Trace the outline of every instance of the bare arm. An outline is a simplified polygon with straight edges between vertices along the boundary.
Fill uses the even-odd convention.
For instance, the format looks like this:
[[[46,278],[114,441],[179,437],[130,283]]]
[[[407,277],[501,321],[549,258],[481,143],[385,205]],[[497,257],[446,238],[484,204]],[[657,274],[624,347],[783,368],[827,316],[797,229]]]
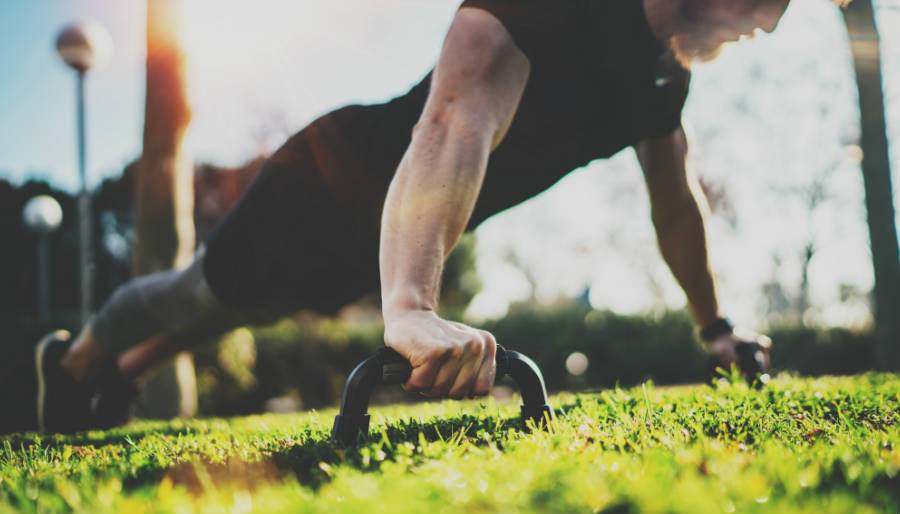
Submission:
[[[706,240],[705,219],[708,209],[705,197],[696,179],[686,167],[687,143],[683,129],[679,128],[669,135],[646,140],[635,146],[642,167],[650,198],[652,219],[657,233],[658,243],[664,259],[687,296],[691,311],[698,326],[703,327],[718,319],[720,315],[714,277],[710,267]]]
[[[492,384],[495,341],[486,332],[438,318],[435,313],[444,261],[464,231],[475,205],[486,170],[489,154],[502,140],[513,118],[530,71],[528,60],[515,45],[503,25],[484,10],[465,8],[458,13],[447,36],[432,79],[431,91],[420,119],[414,130],[411,144],[403,158],[388,191],[382,220],[380,258],[383,310],[385,321],[385,342],[410,360],[414,370],[406,388],[439,396],[461,397],[472,394],[487,394]]]
[[[715,280],[709,264],[705,225],[708,208],[705,196],[697,180],[686,166],[687,142],[683,129],[679,127],[669,135],[643,141],[636,148],[644,174],[651,201],[651,213],[663,257],[687,296],[692,314],[699,328],[706,327],[722,317],[718,301]],[[740,344],[753,341],[759,345],[762,371],[768,370],[771,339],[741,330],[740,333],[725,333],[706,342],[720,367],[727,369],[737,361],[736,347]],[[755,379],[756,368],[744,370],[750,379]]]

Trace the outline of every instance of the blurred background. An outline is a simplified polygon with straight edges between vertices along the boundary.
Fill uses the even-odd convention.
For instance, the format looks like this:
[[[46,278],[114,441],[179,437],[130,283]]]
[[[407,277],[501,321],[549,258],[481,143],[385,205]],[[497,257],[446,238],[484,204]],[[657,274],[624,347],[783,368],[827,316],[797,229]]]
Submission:
[[[95,306],[131,276],[183,263],[250,184],[265,157],[313,118],[344,104],[380,102],[405,92],[431,68],[459,0],[345,0],[337,3],[306,0],[153,0],[122,2],[103,0],[6,0],[0,8],[0,349],[4,385],[14,383],[38,336],[51,327],[78,328],[82,315],[82,238],[89,242],[94,280],[86,299]],[[716,62],[696,66],[685,118],[692,144],[690,159],[711,202],[710,244],[725,311],[735,322],[773,335],[775,368],[804,374],[851,373],[877,368],[900,369],[900,267],[897,257],[896,171],[900,161],[900,0],[858,0],[845,13],[826,0],[796,0],[776,32],[731,46]],[[658,254],[642,179],[633,150],[573,172],[546,193],[491,219],[463,241],[448,263],[442,302],[444,313],[491,329],[502,344],[528,353],[541,364],[551,389],[597,387],[640,382],[677,383],[703,380],[706,362],[684,309],[686,300]],[[334,405],[351,366],[382,343],[377,298],[365,298],[331,318],[303,312],[274,325],[237,330],[180,359],[145,405],[147,416],[222,415]],[[85,188],[90,198],[89,233],[80,233],[77,73],[64,63],[55,45],[62,27],[90,19],[110,35],[98,38],[107,62],[84,71],[85,125]],[[25,217],[26,203],[47,194],[61,206],[59,228],[53,231],[53,207],[39,201]]]

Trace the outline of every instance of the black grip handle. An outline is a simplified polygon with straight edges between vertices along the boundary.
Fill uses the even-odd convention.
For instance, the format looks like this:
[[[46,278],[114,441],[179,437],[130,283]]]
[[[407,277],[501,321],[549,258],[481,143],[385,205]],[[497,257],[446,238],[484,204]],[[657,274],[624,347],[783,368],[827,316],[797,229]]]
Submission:
[[[336,416],[332,432],[332,442],[339,445],[348,446],[355,444],[360,437],[368,434],[370,417],[367,412],[371,395],[375,387],[382,385],[398,385],[407,382],[412,371],[411,364],[399,354],[390,348],[383,347],[373,355],[362,362],[352,371],[346,382],[341,401],[340,413]],[[506,350],[498,345],[496,355],[497,370],[496,379],[500,380],[504,376],[510,376],[518,385],[523,399],[522,416],[525,420],[531,419],[537,424],[541,424],[548,419],[553,419],[554,413],[547,401],[547,395],[542,374],[536,364],[529,358],[517,352]]]
[[[376,355],[380,358],[382,365],[382,376],[381,385],[399,385],[407,382],[412,372],[412,367],[410,363],[398,353],[390,348],[384,347],[379,349]],[[497,366],[497,370],[496,375],[499,379],[506,375],[508,370],[508,361],[506,349],[498,345],[495,359]]]
[[[769,378],[764,352],[766,349],[763,345],[756,341],[738,341],[735,347],[735,351],[737,355],[737,359],[736,363],[739,370],[749,385],[757,389],[763,387]],[[716,356],[710,356],[708,360],[709,375],[713,380],[719,376],[718,369],[722,366]]]

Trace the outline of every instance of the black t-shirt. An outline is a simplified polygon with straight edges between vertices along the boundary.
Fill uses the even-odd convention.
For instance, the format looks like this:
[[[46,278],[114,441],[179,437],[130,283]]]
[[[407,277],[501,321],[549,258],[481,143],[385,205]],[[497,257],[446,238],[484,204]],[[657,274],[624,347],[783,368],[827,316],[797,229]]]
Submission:
[[[227,305],[252,308],[282,295],[324,312],[377,288],[380,220],[386,192],[400,161],[410,143],[413,128],[423,110],[430,84],[430,75],[404,95],[381,105],[349,106],[324,115],[293,136],[271,158],[249,192],[208,241],[205,269],[210,286]],[[462,6],[486,9],[499,18],[531,61],[531,74],[520,105],[505,139],[490,157],[484,183],[468,228],[473,228],[488,217],[544,191],[569,172],[596,159],[609,156],[648,137],[669,133],[678,126],[688,86],[688,75],[654,39],[643,12],[642,0],[466,0]]]
[[[676,63],[670,52],[659,44],[648,25],[641,0],[465,0],[461,6],[484,9],[496,15],[531,62],[531,74],[514,120],[504,141],[491,155],[485,180],[470,227],[545,190],[569,172],[599,158],[605,158],[648,137],[666,134],[678,127],[688,90],[689,74]],[[412,128],[423,110],[430,83],[430,74],[406,94],[380,106],[352,107],[340,115],[347,119],[345,136],[356,142],[369,169],[389,181],[410,141]]]

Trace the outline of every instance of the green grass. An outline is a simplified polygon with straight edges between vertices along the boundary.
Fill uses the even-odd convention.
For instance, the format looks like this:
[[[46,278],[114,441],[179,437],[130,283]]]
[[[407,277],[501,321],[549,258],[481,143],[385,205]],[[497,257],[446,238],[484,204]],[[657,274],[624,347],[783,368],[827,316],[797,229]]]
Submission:
[[[234,419],[136,423],[121,429],[69,437],[26,434],[0,438],[0,512],[162,512],[437,513],[527,512],[680,513],[701,514],[709,512],[838,513],[900,512],[900,375],[873,374],[856,377],[811,379],[779,378],[761,392],[732,384],[670,388],[644,387],[553,397],[560,416],[548,432],[524,433],[516,419],[517,403],[450,402],[377,408],[373,412],[374,440],[356,450],[338,450],[327,443],[333,412],[258,416]]]

